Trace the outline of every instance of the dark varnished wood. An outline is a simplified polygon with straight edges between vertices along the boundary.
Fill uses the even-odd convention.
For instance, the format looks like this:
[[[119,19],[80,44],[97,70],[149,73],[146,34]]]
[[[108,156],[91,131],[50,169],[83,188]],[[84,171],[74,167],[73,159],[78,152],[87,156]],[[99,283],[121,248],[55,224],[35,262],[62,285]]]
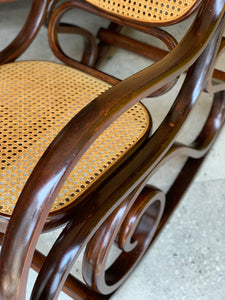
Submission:
[[[170,146],[193,106],[204,87],[207,77],[201,76],[202,72],[207,75],[207,71],[210,67],[208,58],[214,53],[216,45],[213,42],[205,51],[196,63],[190,70],[180,93],[171,110],[164,121],[153,136],[149,139],[144,148],[139,151],[127,164],[121,171],[115,175],[113,179],[94,194],[95,202],[95,209],[85,207],[82,213],[82,219],[75,216],[72,222],[66,228],[54,246],[40,274],[33,294],[35,299],[41,299],[46,293],[50,297],[57,295],[69,271],[72,263],[84,246],[83,242],[88,240],[87,235],[89,233],[89,240],[93,235],[93,227],[98,228],[105,220],[103,214],[111,208],[115,207],[115,203],[121,203],[121,201],[126,201],[127,197],[132,197],[142,189],[152,172],[156,170]],[[212,113],[207,121],[204,129],[197,140],[193,145],[185,148],[189,150],[190,159],[187,163],[184,168],[190,174],[184,182],[182,188],[187,187],[203,159],[203,157],[214,138],[214,134],[204,139],[204,144],[202,144],[202,138],[207,132],[206,128],[210,125],[215,133],[219,129],[211,124],[215,121],[211,117],[215,112],[221,127],[224,122],[224,92],[216,97],[216,101],[213,105]],[[201,158],[189,172],[189,167],[193,162],[192,157],[196,157],[196,152]],[[173,209],[179,199],[179,195],[185,191],[177,186],[178,190],[178,198],[174,198]],[[56,276],[52,275],[52,268],[54,264],[55,270],[54,274],[61,275],[64,279],[58,280],[56,285]],[[54,259],[55,255],[60,256],[60,252],[62,256],[60,262],[54,263]],[[166,207],[165,213],[163,219],[168,218],[170,210]],[[177,177],[178,184],[182,177],[182,173]],[[171,197],[173,186],[168,194]],[[103,285],[100,289],[106,290]],[[196,90],[196,85],[201,88]],[[53,286],[55,289],[55,295],[53,292]],[[191,149],[194,144],[196,148]],[[81,229],[80,221],[83,224]],[[189,96],[187,100],[187,90]],[[65,249],[64,255],[62,249]],[[182,151],[183,146],[179,151]],[[93,222],[96,222],[94,226]],[[84,223],[86,224],[84,229]]]
[[[97,15],[101,17],[109,19],[111,22],[108,29],[109,29],[108,36],[112,30],[114,34],[119,33],[123,26],[127,26],[135,29],[142,32],[149,34],[162,40],[167,46],[171,50],[177,42],[170,34],[158,28],[152,27],[152,24],[144,24],[141,21],[137,24],[125,18],[122,19],[106,13],[85,2],[77,0],[65,2],[61,5],[53,12],[52,11],[51,23],[49,27],[49,40],[53,51],[58,58],[63,61],[65,60],[64,56],[66,56],[62,49],[58,44],[57,33],[60,32],[60,20],[65,13],[70,10],[76,8],[85,10],[89,12]],[[103,45],[101,44],[113,44],[119,46],[124,45],[125,49],[128,42],[126,39],[128,37],[119,38],[120,44],[114,43],[115,37],[113,36],[108,40],[101,39],[101,35],[97,35],[100,40],[100,48],[98,56],[98,63],[103,55],[104,49],[101,49]],[[147,44],[145,49],[143,42],[141,45],[141,49],[138,49],[140,45],[137,41],[133,40],[130,44],[130,50],[142,54],[146,54],[150,49]],[[76,26],[71,24],[67,24],[68,27],[74,28],[74,31]],[[156,51],[154,51],[155,55],[153,54],[152,58],[157,56]],[[137,42],[137,45],[134,44]],[[105,35],[105,39],[107,38]]]
[[[104,54],[105,48],[107,45],[111,45],[122,48],[141,55],[152,60],[157,61],[164,58],[169,52],[165,50],[156,47],[136,40],[130,37],[125,36],[115,30],[106,29],[100,28],[99,32],[98,32],[97,36],[104,45],[102,45],[101,51],[98,56],[100,61]],[[144,32],[149,34],[161,40],[167,47],[171,51],[178,44],[175,38],[167,32],[159,28],[146,28]],[[172,88],[176,83],[178,78],[177,78],[161,88],[149,96],[152,97],[158,96],[166,92]]]
[[[98,97],[74,117],[59,134],[48,148],[33,171],[20,196],[5,235],[0,258],[0,299],[24,299],[28,273],[33,259],[33,266],[37,271],[43,264],[33,291],[32,299],[55,299],[62,288],[78,299],[103,299],[107,297],[97,295],[95,291],[103,293],[112,293],[125,279],[136,263],[133,254],[126,262],[120,276],[116,263],[107,274],[107,282],[104,281],[105,267],[105,259],[104,250],[108,251],[113,240],[119,247],[128,251],[133,249],[131,238],[133,225],[126,236],[126,228],[130,226],[130,218],[135,215],[136,221],[142,216],[146,216],[146,221],[149,225],[148,213],[159,222],[159,227],[154,229],[159,232],[167,220],[190,183],[224,122],[225,108],[225,96],[223,91],[215,93],[211,111],[201,132],[195,141],[189,145],[176,144],[175,139],[196,102],[204,89],[214,65],[224,26],[225,7],[223,0],[207,0],[204,4],[185,37],[164,59],[119,83],[115,80],[112,88]],[[147,139],[140,148],[124,161],[122,166],[107,178],[100,185],[73,214],[73,216],[56,242],[45,261],[42,255],[35,251],[37,241],[54,200],[67,177],[85,151],[106,128],[125,111],[140,100],[174,80],[189,68],[182,87],[169,112],[154,134]],[[171,157],[182,154],[189,158],[174,183],[166,195],[154,188],[146,187],[146,183],[153,173]],[[71,266],[87,243],[84,265],[84,272],[86,281],[90,287],[85,286],[74,278],[68,276]],[[137,240],[140,239],[141,254],[151,243],[153,236],[149,239],[148,226],[135,223]],[[164,213],[160,221],[151,209],[146,209],[157,194],[162,203],[166,197]],[[91,251],[101,236],[100,228],[112,233],[105,245],[101,244],[95,251]],[[88,67],[81,67],[91,74],[108,78],[99,72]],[[119,215],[124,221],[118,229],[117,222]],[[49,20],[50,32],[53,21]],[[92,261],[99,263],[93,267]],[[148,244],[144,244],[147,235]],[[79,132],[82,124],[83,132]],[[219,48],[223,49],[223,42]],[[136,212],[141,208],[141,213]],[[99,267],[101,272],[97,274]]]
[[[60,20],[69,10],[76,9],[80,9],[85,10],[96,15],[110,20],[111,22],[107,30],[102,28],[101,27],[96,37],[99,42],[98,49],[95,46],[92,53],[91,48],[89,45],[83,55],[84,59],[80,62],[89,65],[93,67],[98,68],[108,52],[110,45],[123,48],[148,58],[154,61],[157,61],[169,53],[162,49],[137,40],[120,33],[123,27],[129,27],[142,32],[148,34],[161,40],[167,47],[171,51],[177,43],[176,39],[166,31],[154,26],[154,23],[145,23],[140,21],[136,22],[125,17],[123,18],[106,12],[83,1],[78,0],[74,0],[63,3],[55,11],[51,8],[51,23],[49,27],[49,37],[50,45],[55,55],[63,62],[69,65],[83,70],[82,64],[81,65],[76,61],[64,53],[62,44],[61,46],[58,40],[58,34],[62,32],[61,27],[65,27],[65,25],[75,34],[82,34],[76,25],[61,23]],[[174,82],[169,83],[165,86],[151,94],[150,97],[154,97],[164,93],[173,87],[177,80],[172,81]],[[223,80],[224,82],[225,74],[222,70],[214,70],[213,74],[213,78]],[[198,1],[193,9],[193,11],[202,2]],[[91,40],[94,40],[93,34],[89,33]],[[108,78],[108,82],[112,84],[112,79]],[[86,41],[87,32],[83,36]],[[101,72],[99,75],[102,78]],[[54,7],[56,2],[55,0]]]
[[[67,3],[61,7],[55,10],[49,22],[49,43],[54,53],[61,61],[67,65],[83,71],[96,77],[107,82],[112,85],[118,84],[120,80],[90,67],[75,60],[66,55],[60,45],[58,38],[58,30],[59,32],[64,29],[60,29],[62,24],[63,28],[67,27],[67,30],[77,34],[81,34],[81,30],[75,26],[68,24],[66,25],[65,23],[61,24],[58,21],[58,17],[62,17],[64,13],[71,9],[70,3]],[[92,62],[96,60],[96,53],[92,54],[89,50],[90,57],[87,57],[87,51],[84,55],[86,57],[84,61],[90,61]],[[97,49],[94,47],[95,51]]]
[[[6,48],[1,51],[0,52],[0,64],[7,63],[13,61],[21,55],[27,48],[33,40],[35,37],[44,21],[47,10],[49,4],[49,0],[43,0],[37,1],[33,0],[32,6],[30,12],[24,25],[18,34],[14,39]]]
[[[163,58],[169,52],[164,50],[134,39],[126,36],[118,32],[110,26],[108,29],[100,28],[100,29],[97,35],[101,42],[103,42],[107,45],[112,45],[123,48],[125,49],[141,55],[152,60],[157,61]],[[170,51],[177,45],[176,39],[170,34],[168,32],[157,27],[149,27],[139,26],[138,29],[140,31],[150,35],[162,41]],[[99,54],[100,57],[103,56],[100,52]]]
[[[84,39],[84,51],[83,56],[81,60],[81,63],[92,67],[94,66],[97,58],[97,43],[95,37],[88,31],[84,29],[74,25],[73,26],[71,25],[61,23],[59,27],[58,25],[58,33],[64,33],[77,34],[81,35]]]
[[[111,31],[107,29],[101,28],[99,31],[97,36],[99,39],[107,44],[111,44],[111,45],[123,48],[127,50],[131,50],[131,51],[153,60],[157,61],[165,57],[168,53],[168,51],[162,49],[158,49],[157,47],[151,45],[147,45],[143,42],[137,41],[130,37],[124,36],[121,34],[114,31]]]
[[[165,200],[165,196],[163,192],[153,187],[146,186],[142,191],[138,188],[126,198],[116,210],[110,215],[87,245],[84,256],[83,263],[83,275],[86,283],[99,293],[103,294],[110,294],[115,291],[129,274],[145,252],[152,239],[160,221],[164,208]],[[114,242],[116,242],[119,248],[123,251],[106,272],[106,264],[109,252]]]

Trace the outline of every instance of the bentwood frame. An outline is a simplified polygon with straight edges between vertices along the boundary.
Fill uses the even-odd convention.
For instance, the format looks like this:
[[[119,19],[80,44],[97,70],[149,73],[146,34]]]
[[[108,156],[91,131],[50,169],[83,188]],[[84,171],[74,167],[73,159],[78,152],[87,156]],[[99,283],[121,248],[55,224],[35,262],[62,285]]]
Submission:
[[[0,294],[3,299],[24,299],[29,269],[32,263],[39,274],[33,290],[32,299],[55,299],[62,289],[76,299],[107,299],[122,283],[161,230],[191,182],[224,123],[225,113],[225,84],[212,85],[212,76],[216,59],[224,51],[224,40],[222,36],[224,27],[225,9],[224,0],[208,0],[203,3],[191,27],[183,39],[164,59],[121,82],[114,81],[114,86],[98,97],[74,117],[57,136],[39,161],[23,189],[9,223],[3,242],[0,260]],[[73,216],[54,245],[46,259],[35,251],[37,241],[46,221],[51,205],[67,177],[84,152],[105,129],[124,112],[145,97],[157,91],[173,81],[188,70],[182,87],[168,114],[154,133],[147,138],[139,150],[125,160],[118,170],[105,179],[81,207],[73,212]],[[205,89],[214,94],[211,110],[199,136],[190,144],[177,144],[176,138],[198,98]],[[166,194],[158,189],[147,186],[147,181],[158,168],[172,157],[182,155],[187,155],[187,161]],[[83,266],[83,273],[87,286],[69,274],[72,265],[86,245]],[[109,269],[105,270],[106,257],[114,240],[123,251],[121,255]],[[77,67],[97,77],[100,72],[76,63]],[[152,226],[152,217],[148,216],[149,208],[156,221]],[[86,124],[84,132],[79,130],[82,124]],[[70,1],[64,7],[70,9]],[[19,252],[18,245],[24,245]],[[54,19],[49,24],[51,30]],[[119,268],[123,260],[123,269]],[[105,79],[102,73],[99,77]],[[134,225],[130,222],[135,219]]]

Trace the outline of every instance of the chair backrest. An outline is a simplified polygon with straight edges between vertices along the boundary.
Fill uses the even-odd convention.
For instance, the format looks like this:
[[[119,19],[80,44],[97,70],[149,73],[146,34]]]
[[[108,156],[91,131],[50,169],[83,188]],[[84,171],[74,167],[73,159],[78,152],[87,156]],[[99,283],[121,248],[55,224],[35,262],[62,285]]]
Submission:
[[[128,19],[132,20],[134,22],[143,22],[152,24],[163,25],[168,25],[176,22],[185,18],[189,15],[198,7],[202,0],[85,0],[95,6],[111,14]]]

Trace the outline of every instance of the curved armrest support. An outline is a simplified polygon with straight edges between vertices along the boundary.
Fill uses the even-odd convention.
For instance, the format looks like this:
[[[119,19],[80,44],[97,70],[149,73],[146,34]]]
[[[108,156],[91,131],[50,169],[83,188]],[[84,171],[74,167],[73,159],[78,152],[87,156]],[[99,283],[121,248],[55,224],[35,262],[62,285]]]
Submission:
[[[191,28],[176,48],[161,61],[151,66],[123,81],[106,92],[97,98],[75,116],[65,127],[59,134],[48,148],[36,166],[25,186],[20,196],[8,227],[2,249],[0,260],[0,294],[2,299],[24,299],[26,283],[29,269],[38,238],[41,232],[50,209],[53,202],[64,182],[69,174],[83,154],[100,134],[116,119],[124,112],[140,100],[172,80],[192,65],[206,48],[217,28],[220,27],[225,10],[224,0],[207,0],[202,8],[193,24]],[[35,178],[41,178],[38,183]],[[197,86],[196,91],[202,88]]]
[[[13,61],[21,55],[27,48],[33,40],[36,35],[38,32],[41,25],[43,24],[47,10],[49,2],[49,0],[34,0],[29,14],[25,23],[23,27],[16,37],[5,49],[0,52],[0,64],[1,64]]]

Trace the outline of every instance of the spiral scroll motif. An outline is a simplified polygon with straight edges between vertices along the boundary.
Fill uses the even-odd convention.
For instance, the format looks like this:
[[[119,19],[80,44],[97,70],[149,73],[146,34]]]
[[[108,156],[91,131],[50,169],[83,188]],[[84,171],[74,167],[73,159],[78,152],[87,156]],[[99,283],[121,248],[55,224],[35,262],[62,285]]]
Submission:
[[[225,92],[215,93],[212,109],[202,131],[194,142],[190,145],[181,145],[176,143],[176,138],[181,128],[205,86],[210,66],[208,62],[214,60],[214,51],[217,47],[219,31],[222,27],[222,24],[203,53],[197,57],[196,47],[191,55],[192,63],[195,56],[197,61],[188,71],[180,92],[170,111],[156,131],[125,165],[112,176],[88,199],[87,203],[74,213],[72,218],[59,237],[45,260],[34,287],[32,299],[56,299],[65,282],[67,289],[71,292],[71,277],[66,281],[72,265],[88,242],[84,257],[83,270],[84,277],[88,285],[102,294],[109,294],[116,290],[133,268],[150,244],[155,230],[159,231],[166,222],[193,178],[221,127],[224,122],[225,112],[224,108]],[[162,200],[159,196],[164,197],[163,193],[153,188],[147,187],[146,198],[142,190],[144,182],[161,165],[176,155],[187,155],[187,161],[167,193],[166,198],[166,206],[161,220]],[[207,4],[208,16],[205,10],[200,10],[206,21],[201,23],[200,15],[197,23],[200,28],[208,28],[209,21],[213,11],[213,7],[219,11],[219,4],[208,0]],[[107,269],[107,260],[114,241],[122,249],[121,253],[111,266]],[[188,43],[192,44],[196,37],[192,28],[182,43],[178,45],[178,49],[182,50],[184,45],[191,50]],[[75,298],[91,299],[91,297],[83,297],[83,290],[90,292],[91,289],[82,286],[82,291],[73,288]],[[177,76],[177,70],[185,71],[191,64],[185,63],[170,69],[170,73]],[[155,222],[146,222],[150,227],[148,231],[149,235],[143,229],[145,222],[150,219],[146,216],[151,215],[152,211],[156,211]],[[160,87],[165,83],[157,79],[154,86]],[[9,237],[4,250],[8,250],[10,243]],[[201,31],[198,31],[200,41],[205,40],[201,36]],[[164,61],[169,63],[170,53]],[[124,233],[125,222],[129,229]],[[78,285],[75,277],[73,285]],[[148,84],[150,90],[151,84],[151,79]],[[124,257],[123,264],[119,264]],[[152,195],[151,189],[156,192]],[[155,72],[149,72],[151,76]],[[96,246],[101,239],[100,245]],[[210,23],[210,28],[214,27]],[[125,242],[121,242],[124,237]],[[143,91],[140,95],[144,95]]]
[[[146,186],[136,199],[126,199],[102,226],[88,244],[84,255],[83,268],[83,275],[87,284],[91,286],[98,292],[105,294],[109,294],[116,290],[126,278],[139,260],[143,255],[151,242],[160,220],[165,206],[165,194],[161,191],[152,186]],[[118,248],[121,250],[119,255],[114,261],[108,269],[107,262],[113,243],[116,243]]]

